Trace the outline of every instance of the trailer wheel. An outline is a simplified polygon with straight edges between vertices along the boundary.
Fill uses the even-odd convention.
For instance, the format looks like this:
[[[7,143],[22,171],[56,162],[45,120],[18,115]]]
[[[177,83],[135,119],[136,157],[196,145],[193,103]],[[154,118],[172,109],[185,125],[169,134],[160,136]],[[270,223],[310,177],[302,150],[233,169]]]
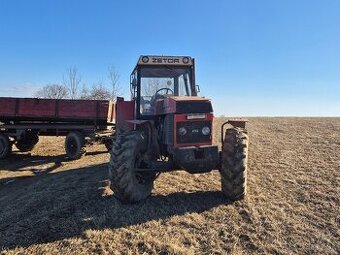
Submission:
[[[33,132],[27,132],[24,139],[17,141],[15,145],[20,152],[27,152],[32,150],[39,141],[39,137],[37,133]]]
[[[3,159],[7,157],[12,151],[12,145],[9,139],[8,135],[4,134],[0,134],[0,159]]]
[[[243,198],[246,194],[247,172],[248,148],[248,138],[247,133],[245,129],[234,127],[226,130],[224,142],[222,152],[221,173],[222,191],[226,197],[232,200],[238,200]]]
[[[65,143],[65,150],[68,157],[69,158],[72,160],[79,159],[85,152],[84,146],[85,144],[85,139],[83,134],[77,131],[73,132],[71,132],[66,136]]]
[[[109,168],[109,176],[111,184],[111,188],[114,193],[114,195],[124,203],[133,203],[144,199],[150,196],[152,190],[155,177],[155,173],[140,172],[136,172],[134,168],[143,168],[144,163],[142,159],[146,150],[145,139],[141,133],[137,131],[133,131],[124,133],[117,135],[110,153],[111,154]]]

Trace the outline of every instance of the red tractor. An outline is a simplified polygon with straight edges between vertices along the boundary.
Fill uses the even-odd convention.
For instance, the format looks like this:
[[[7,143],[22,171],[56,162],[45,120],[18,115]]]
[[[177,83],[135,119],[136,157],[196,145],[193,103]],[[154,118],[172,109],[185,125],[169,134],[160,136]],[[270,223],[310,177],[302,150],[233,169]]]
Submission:
[[[245,128],[246,121],[240,120],[230,120],[223,124],[221,130],[222,149],[220,152],[217,145],[212,144],[213,120],[213,109],[210,100],[197,95],[198,87],[195,83],[195,60],[190,57],[141,56],[130,78],[132,99],[125,102],[123,98],[117,98],[116,111],[116,134],[112,146],[109,170],[111,187],[116,197],[127,203],[136,202],[147,198],[151,193],[154,181],[161,172],[167,172],[177,170],[184,170],[192,174],[209,172],[215,169],[221,171],[222,191],[229,200],[242,199],[246,193],[248,138]],[[229,126],[223,136],[225,124]]]

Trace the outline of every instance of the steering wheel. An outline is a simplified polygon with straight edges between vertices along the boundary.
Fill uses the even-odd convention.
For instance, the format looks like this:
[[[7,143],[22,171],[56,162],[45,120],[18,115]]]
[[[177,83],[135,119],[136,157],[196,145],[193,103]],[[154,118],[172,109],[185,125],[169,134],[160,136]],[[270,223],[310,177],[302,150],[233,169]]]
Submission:
[[[157,95],[163,96],[161,95],[170,94],[167,92],[171,92],[172,96],[174,93],[174,91],[170,88],[169,88],[163,87],[165,88],[161,88],[156,91],[155,95],[157,98]],[[165,93],[161,94],[159,92],[163,90],[165,90]]]
[[[151,109],[152,112],[156,104],[157,99],[165,98],[164,97],[164,95],[169,93],[170,91],[172,95],[174,94],[173,90],[171,88],[167,88],[166,87],[158,89],[152,97],[151,97],[150,101]],[[162,90],[166,91],[162,94],[161,95],[160,91],[164,91]]]

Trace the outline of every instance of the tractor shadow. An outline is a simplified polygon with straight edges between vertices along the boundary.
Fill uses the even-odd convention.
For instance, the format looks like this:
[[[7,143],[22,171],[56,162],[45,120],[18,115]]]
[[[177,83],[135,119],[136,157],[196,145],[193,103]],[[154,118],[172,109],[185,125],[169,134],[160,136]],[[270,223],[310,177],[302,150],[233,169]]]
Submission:
[[[124,227],[141,224],[153,220],[164,220],[176,215],[182,215],[192,212],[200,213],[222,204],[231,203],[218,191],[206,191],[190,193],[178,192],[167,195],[154,195],[146,200],[136,204],[123,204],[113,196],[106,196],[103,192],[107,184],[107,163],[92,166],[49,174],[29,180],[19,177],[16,182],[0,187],[0,249],[11,249],[17,247],[27,247],[33,244],[41,244],[73,237],[81,238],[87,229],[118,229]]]

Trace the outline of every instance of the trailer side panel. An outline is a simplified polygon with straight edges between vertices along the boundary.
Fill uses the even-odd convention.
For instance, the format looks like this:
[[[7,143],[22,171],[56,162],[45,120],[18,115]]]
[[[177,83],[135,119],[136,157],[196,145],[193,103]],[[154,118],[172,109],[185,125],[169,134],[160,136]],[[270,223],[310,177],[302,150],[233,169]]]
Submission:
[[[49,121],[58,122],[69,121],[73,122],[77,121],[81,121],[97,123],[110,123],[114,122],[114,103],[107,100],[81,100],[49,99],[21,98],[0,98],[0,121],[7,120],[18,120]]]
[[[5,117],[9,116],[9,117],[17,115],[16,114],[16,99],[14,98],[0,98],[0,116],[5,116]]]
[[[19,117],[33,117],[46,118],[46,117],[50,118],[54,118],[55,117],[56,107],[56,100],[52,99],[29,99],[23,98],[25,99],[17,99],[17,109],[16,116]]]

